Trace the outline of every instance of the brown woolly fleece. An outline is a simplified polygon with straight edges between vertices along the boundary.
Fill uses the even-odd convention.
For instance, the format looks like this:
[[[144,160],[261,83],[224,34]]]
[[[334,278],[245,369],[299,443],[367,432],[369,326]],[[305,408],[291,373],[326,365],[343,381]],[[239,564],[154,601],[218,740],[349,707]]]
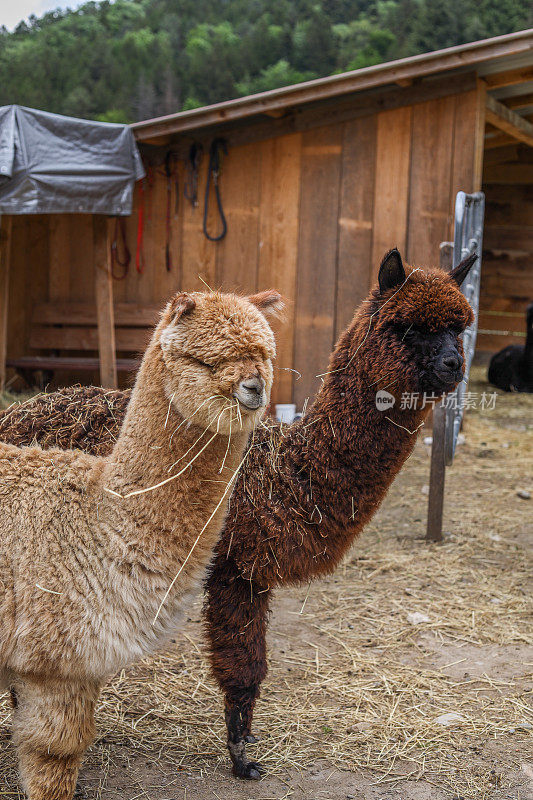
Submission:
[[[474,260],[468,258],[450,275],[438,270],[409,270],[406,275],[398,251],[391,251],[381,264],[379,284],[361,306],[335,347],[319,394],[303,420],[287,427],[270,422],[254,431],[252,450],[237,480],[225,526],[208,573],[206,585],[205,626],[213,672],[225,696],[228,744],[236,775],[247,778],[260,778],[261,766],[246,758],[245,743],[253,739],[250,732],[254,706],[267,671],[266,634],[272,590],[277,586],[309,580],[332,571],[379,506],[393,480],[414,447],[417,432],[430,407],[401,410],[402,393],[429,391],[437,397],[454,388],[460,377],[438,377],[438,358],[443,338],[448,337],[457,353],[463,352],[459,336],[474,316],[459,288]],[[0,437],[18,441],[51,435],[61,427],[50,423],[49,400],[38,399],[0,418]],[[383,412],[376,408],[376,391],[383,388],[395,397],[395,406]],[[84,390],[74,389],[68,400],[81,411]],[[87,447],[93,431],[88,426]]]
[[[264,412],[271,386],[275,340],[263,313],[278,306],[281,298],[273,291],[247,298],[213,293],[177,294],[167,305],[144,356],[119,437],[108,458],[94,457],[81,452],[0,445],[0,685],[12,688],[14,700],[14,739],[18,752],[22,784],[30,800],[70,800],[74,793],[80,758],[94,735],[94,707],[101,683],[120,668],[161,646],[175,632],[186,599],[204,570],[225,517],[228,493],[252,431]]]

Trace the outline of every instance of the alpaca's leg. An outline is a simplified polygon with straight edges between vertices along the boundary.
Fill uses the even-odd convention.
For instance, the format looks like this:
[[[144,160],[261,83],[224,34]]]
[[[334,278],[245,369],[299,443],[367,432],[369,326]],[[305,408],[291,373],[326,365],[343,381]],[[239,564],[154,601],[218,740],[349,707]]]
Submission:
[[[233,767],[233,774],[237,777],[249,780],[259,780],[265,771],[260,762],[249,760],[246,751],[246,743],[254,743],[259,740],[249,732],[251,724],[255,702],[259,694],[259,685],[230,695],[226,694],[225,701],[225,717],[227,732],[227,744]]]
[[[94,709],[99,690],[97,685],[53,680],[38,680],[24,676],[14,681],[17,703],[14,713],[13,739],[17,749],[22,785],[30,800],[71,800],[75,791],[78,772],[83,753],[94,737]]]
[[[261,684],[267,674],[266,647],[266,636],[270,591],[259,592],[255,584],[242,580],[232,560],[217,556],[207,579],[204,612],[212,671],[225,696],[226,719],[228,748],[233,764],[233,771],[236,776],[247,779],[259,779],[264,771],[259,763],[248,760],[246,752],[246,742],[257,741],[250,733],[256,699],[259,695]]]

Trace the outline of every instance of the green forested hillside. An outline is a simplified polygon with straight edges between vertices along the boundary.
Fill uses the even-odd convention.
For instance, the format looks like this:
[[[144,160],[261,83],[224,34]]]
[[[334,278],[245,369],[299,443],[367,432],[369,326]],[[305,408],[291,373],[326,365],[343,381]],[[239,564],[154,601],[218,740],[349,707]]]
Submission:
[[[121,0],[112,2],[87,2],[75,11],[54,11],[19,25],[13,33],[0,28],[0,104],[18,103],[64,114],[115,121],[133,121],[397,58],[518,30],[532,25],[531,0]]]

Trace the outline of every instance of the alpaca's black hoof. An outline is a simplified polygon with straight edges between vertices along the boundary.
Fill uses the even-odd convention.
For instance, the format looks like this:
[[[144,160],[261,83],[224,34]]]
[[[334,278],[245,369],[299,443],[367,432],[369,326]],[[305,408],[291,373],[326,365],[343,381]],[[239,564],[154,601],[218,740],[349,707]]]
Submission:
[[[252,734],[248,734],[248,735],[244,737],[247,744],[254,744],[260,741],[260,738],[255,736]]]
[[[266,771],[259,762],[248,761],[235,764],[233,768],[233,772],[236,777],[246,780],[260,780],[262,776]]]

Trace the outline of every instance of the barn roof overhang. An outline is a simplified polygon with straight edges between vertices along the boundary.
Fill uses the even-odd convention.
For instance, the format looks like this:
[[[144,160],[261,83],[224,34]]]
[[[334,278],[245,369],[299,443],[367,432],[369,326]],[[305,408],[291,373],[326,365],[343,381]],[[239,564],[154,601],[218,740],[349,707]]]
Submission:
[[[525,121],[519,124],[525,143],[533,130],[528,116],[533,109],[533,28],[515,33],[432,52],[261,93],[133,124],[132,129],[139,143],[165,145],[182,138],[206,133],[213,129],[244,125],[266,119],[280,119],[297,109],[337,104],[348,96],[376,94],[377,90],[398,92],[399,87],[408,88],[425,83],[450,80],[450,88],[461,86],[461,75],[472,74],[485,81],[490,97],[511,111],[510,123],[506,119],[507,134],[504,127],[494,134],[490,129],[487,137],[509,135],[510,127],[519,117]],[[499,120],[498,112],[508,115],[495,105],[494,119]]]

